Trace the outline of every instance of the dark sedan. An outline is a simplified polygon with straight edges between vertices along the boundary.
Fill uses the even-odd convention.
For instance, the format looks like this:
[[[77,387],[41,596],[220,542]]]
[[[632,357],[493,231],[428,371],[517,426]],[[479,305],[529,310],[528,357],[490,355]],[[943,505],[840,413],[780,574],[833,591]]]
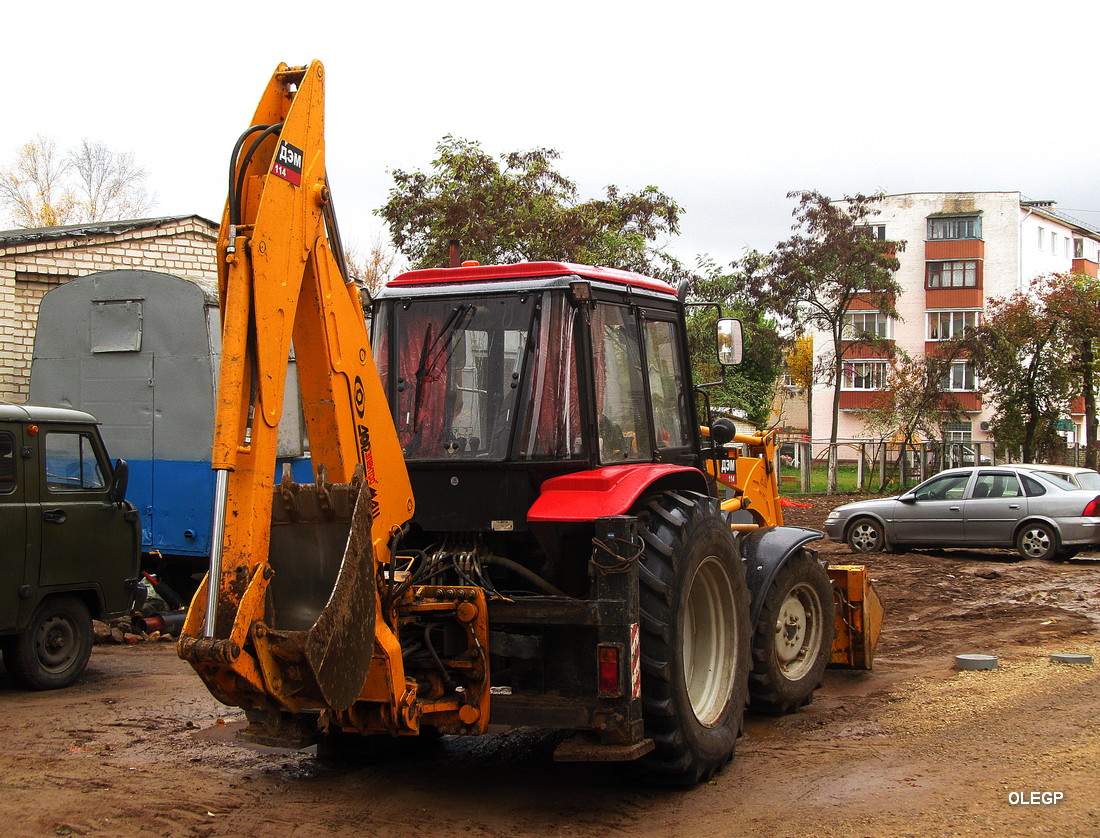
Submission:
[[[1007,465],[957,468],[941,472],[903,495],[846,504],[831,511],[823,526],[832,541],[846,542],[853,551],[865,553],[904,547],[1013,547],[1025,558],[1067,558],[1088,547],[1100,544],[1100,495],[1097,490],[1080,488],[1045,472],[1042,465]]]

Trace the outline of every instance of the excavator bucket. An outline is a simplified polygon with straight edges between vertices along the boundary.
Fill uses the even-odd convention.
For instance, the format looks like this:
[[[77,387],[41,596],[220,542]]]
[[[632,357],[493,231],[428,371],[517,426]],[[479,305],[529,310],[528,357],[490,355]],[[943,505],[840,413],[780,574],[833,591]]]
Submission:
[[[285,479],[276,489],[269,560],[274,572],[271,587],[271,610],[279,628],[268,629],[266,636],[272,656],[291,660],[300,648],[307,675],[301,688],[312,694],[310,682],[317,687],[313,697],[332,709],[345,709],[358,697],[369,670],[374,643],[375,585],[369,494],[358,485],[295,484]]]
[[[227,639],[202,638],[208,579],[193,601],[181,636],[180,655],[191,662],[222,701],[247,707],[264,704],[269,696],[285,709],[346,709],[358,698],[367,676],[373,655],[376,613],[370,494],[361,480],[348,484],[297,484],[285,479],[275,489],[268,563],[253,574],[240,598]],[[223,611],[233,605],[223,601]]]
[[[884,615],[883,605],[871,582],[867,567],[863,565],[829,565],[827,571],[833,585],[836,602],[835,631],[830,667],[871,670]]]

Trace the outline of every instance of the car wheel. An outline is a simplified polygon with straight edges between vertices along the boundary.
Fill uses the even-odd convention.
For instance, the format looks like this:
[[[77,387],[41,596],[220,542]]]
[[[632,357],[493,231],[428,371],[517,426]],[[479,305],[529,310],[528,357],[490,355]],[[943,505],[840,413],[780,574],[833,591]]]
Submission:
[[[43,601],[36,609],[25,631],[6,644],[4,650],[4,661],[11,675],[24,687],[36,690],[56,689],[70,685],[85,668],[91,653],[93,638],[91,616],[86,605],[75,597],[52,597]]]
[[[882,552],[885,542],[882,526],[876,520],[869,518],[859,518],[851,524],[847,532],[846,539],[847,543],[853,552],[862,553]]]
[[[1017,550],[1023,558],[1048,560],[1054,558],[1058,551],[1057,534],[1051,526],[1041,522],[1028,522],[1018,533],[1016,543]]]

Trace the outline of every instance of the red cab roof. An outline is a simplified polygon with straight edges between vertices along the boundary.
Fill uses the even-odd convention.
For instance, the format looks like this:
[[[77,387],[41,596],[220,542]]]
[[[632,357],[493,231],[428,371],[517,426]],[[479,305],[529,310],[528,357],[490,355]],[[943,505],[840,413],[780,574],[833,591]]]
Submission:
[[[403,273],[387,283],[387,287],[393,287],[493,281],[566,275],[574,275],[615,284],[631,286],[676,296],[676,289],[666,282],[629,271],[561,262],[542,261],[500,265],[471,265],[455,268],[443,268],[419,270]]]

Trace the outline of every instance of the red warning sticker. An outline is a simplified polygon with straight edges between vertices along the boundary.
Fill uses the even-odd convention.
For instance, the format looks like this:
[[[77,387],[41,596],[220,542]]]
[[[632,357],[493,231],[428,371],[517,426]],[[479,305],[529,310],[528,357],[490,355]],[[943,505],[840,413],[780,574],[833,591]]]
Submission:
[[[279,146],[271,170],[272,174],[297,186],[301,185],[303,154],[301,150],[284,140],[280,140]]]

